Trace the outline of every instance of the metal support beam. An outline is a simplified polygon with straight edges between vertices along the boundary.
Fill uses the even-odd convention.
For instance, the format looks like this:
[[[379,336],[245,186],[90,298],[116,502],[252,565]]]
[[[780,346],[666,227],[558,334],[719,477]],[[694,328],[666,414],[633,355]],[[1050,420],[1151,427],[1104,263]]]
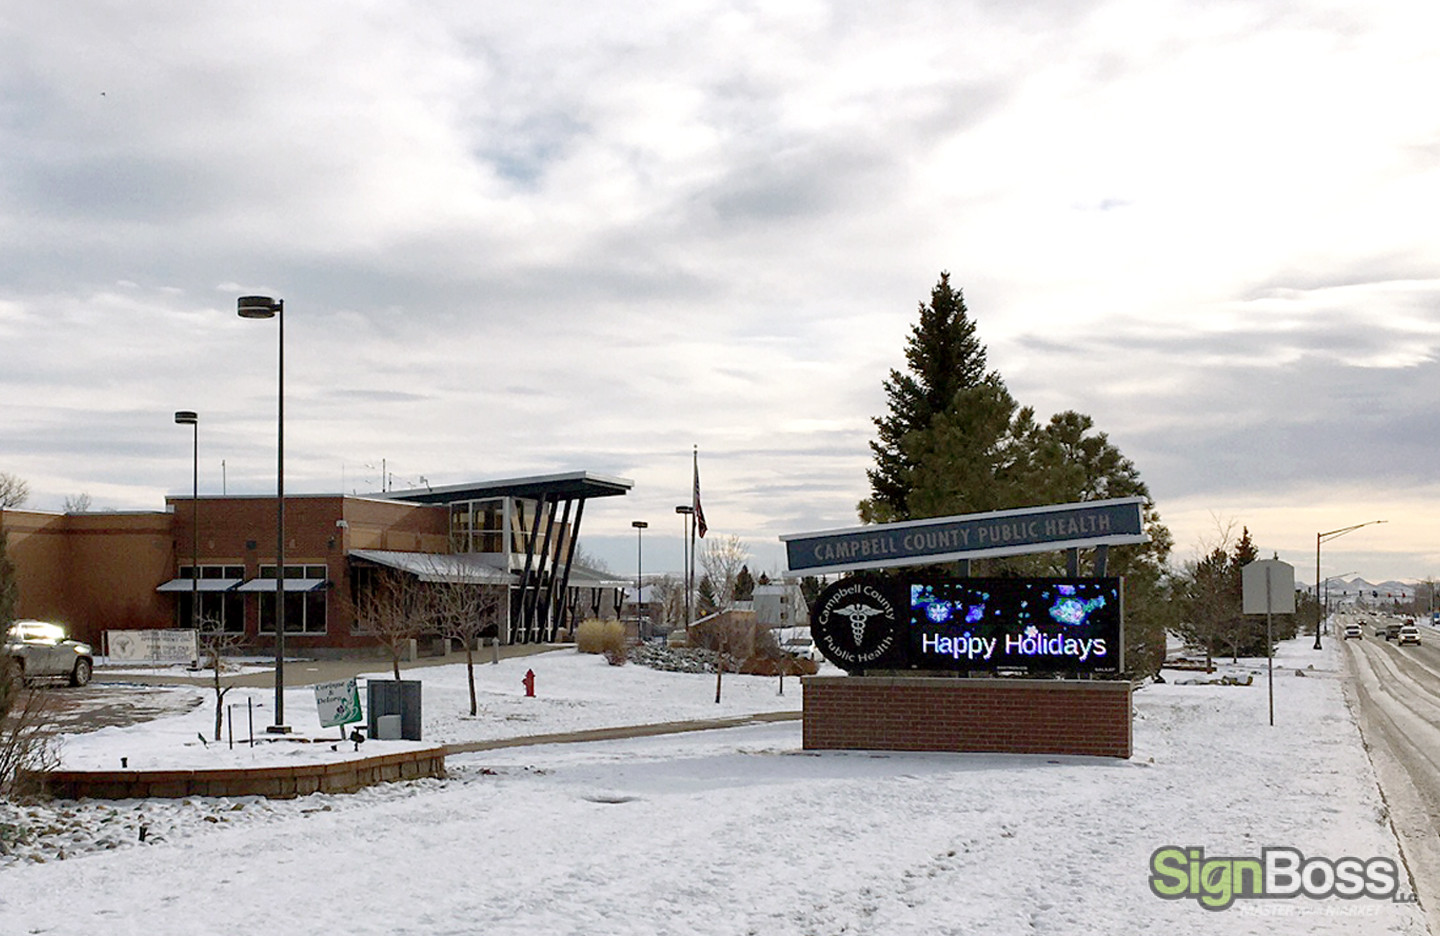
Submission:
[[[545,532],[539,552],[535,577],[534,593],[530,596],[528,604],[524,611],[527,642],[540,642],[542,638],[541,594],[546,590],[545,580],[550,554],[550,545],[555,524],[558,502],[550,500],[546,512]],[[537,524],[539,519],[539,510],[536,515]]]
[[[1095,553],[1093,576],[1097,578],[1106,576],[1109,546],[1102,544],[1096,548]]]
[[[567,609],[573,618],[574,608],[568,600],[569,595],[568,588],[573,560],[577,547],[586,499],[582,497],[577,501],[574,522],[570,530],[570,538],[566,554],[562,579],[559,590],[560,599],[554,627],[555,632],[564,629]]]

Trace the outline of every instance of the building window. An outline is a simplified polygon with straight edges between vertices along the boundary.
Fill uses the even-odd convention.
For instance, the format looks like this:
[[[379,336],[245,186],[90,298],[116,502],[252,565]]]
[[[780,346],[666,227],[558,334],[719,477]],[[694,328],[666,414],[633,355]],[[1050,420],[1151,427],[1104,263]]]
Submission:
[[[451,505],[451,549],[457,553],[500,553],[504,551],[504,518],[505,512],[503,499],[489,499],[491,500],[458,502]]]
[[[216,626],[224,632],[241,633],[245,628],[243,595],[233,590],[223,591],[200,591],[198,595],[199,601],[199,620],[203,626]],[[201,580],[229,579],[237,583],[244,578],[244,567],[240,565],[203,565],[199,566]],[[187,628],[192,627],[191,605],[192,591],[176,592],[176,627]],[[180,566],[178,578],[187,579],[191,578],[191,565]]]
[[[286,564],[284,577],[288,580],[302,580],[315,586],[312,590],[284,592],[285,608],[285,634],[322,634],[326,633],[327,587],[327,567],[323,564],[292,565]],[[257,592],[259,604],[259,628],[261,633],[275,633],[275,594],[271,591]],[[276,576],[274,564],[261,567],[259,578],[273,580]]]

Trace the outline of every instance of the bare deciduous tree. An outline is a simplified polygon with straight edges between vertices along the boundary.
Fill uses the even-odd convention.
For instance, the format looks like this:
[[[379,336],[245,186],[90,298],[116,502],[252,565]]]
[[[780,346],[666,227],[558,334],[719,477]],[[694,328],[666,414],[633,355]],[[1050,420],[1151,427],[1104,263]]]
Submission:
[[[0,472],[0,508],[17,508],[23,505],[28,498],[29,494],[28,483],[17,476],[7,472]]]
[[[426,589],[432,614],[445,638],[459,640],[465,651],[471,716],[478,715],[478,701],[475,681],[474,654],[481,636],[490,628],[495,628],[498,636],[499,621],[496,614],[501,605],[500,588],[467,581],[461,573],[447,572],[435,575],[435,581],[427,583]]]
[[[69,514],[76,513],[86,513],[91,509],[92,503],[92,498],[87,492],[83,492],[73,497],[67,496],[65,500],[63,509],[65,513]]]
[[[215,698],[214,740],[219,741],[222,736],[224,698],[234,686],[234,682],[225,682],[222,677],[228,672],[232,677],[238,673],[238,668],[226,663],[224,657],[244,644],[246,640],[245,633],[224,630],[219,619],[203,616],[198,623],[197,644],[203,667],[211,671],[211,680]]]
[[[36,791],[23,788],[21,777],[28,772],[48,770],[58,766],[58,755],[53,744],[53,733],[49,716],[49,695],[43,690],[27,689],[11,660],[0,657],[0,799]]]
[[[658,579],[651,580],[650,591],[653,604],[657,605],[660,611],[660,620],[667,626],[672,628],[684,625],[685,607],[685,595],[683,579],[667,574]]]
[[[700,563],[705,577],[709,580],[713,589],[717,610],[726,610],[734,606],[737,579],[741,570],[746,564],[751,555],[738,535],[732,534],[707,540],[700,554]]]
[[[370,587],[360,591],[353,602],[354,618],[357,629],[372,635],[389,653],[395,680],[401,680],[399,663],[412,641],[423,632],[429,619],[427,604],[423,589],[414,576],[385,569],[376,570],[370,580]]]

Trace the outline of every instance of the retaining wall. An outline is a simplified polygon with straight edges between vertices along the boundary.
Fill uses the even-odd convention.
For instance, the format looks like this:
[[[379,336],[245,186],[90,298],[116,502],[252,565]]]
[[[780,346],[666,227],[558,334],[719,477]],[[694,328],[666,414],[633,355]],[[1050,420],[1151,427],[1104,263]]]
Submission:
[[[51,771],[28,778],[51,796],[74,799],[85,797],[109,799],[146,798],[180,798],[190,796],[263,796],[273,798],[290,798],[317,792],[344,793],[383,782],[445,776],[445,750],[439,747],[328,763],[273,767],[151,771],[133,770],[99,771],[59,770]]]

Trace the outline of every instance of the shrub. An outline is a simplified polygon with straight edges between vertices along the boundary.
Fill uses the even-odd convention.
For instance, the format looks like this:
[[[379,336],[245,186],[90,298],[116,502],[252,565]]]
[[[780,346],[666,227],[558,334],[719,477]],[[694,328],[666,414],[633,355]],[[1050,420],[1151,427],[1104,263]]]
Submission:
[[[58,763],[46,712],[48,697],[43,691],[27,690],[8,659],[0,659],[0,800],[35,792],[22,787],[24,772],[53,769]]]
[[[623,625],[618,621],[605,621],[590,619],[580,623],[576,631],[576,644],[578,652],[596,654],[618,654],[623,657],[626,651],[626,637]]]

